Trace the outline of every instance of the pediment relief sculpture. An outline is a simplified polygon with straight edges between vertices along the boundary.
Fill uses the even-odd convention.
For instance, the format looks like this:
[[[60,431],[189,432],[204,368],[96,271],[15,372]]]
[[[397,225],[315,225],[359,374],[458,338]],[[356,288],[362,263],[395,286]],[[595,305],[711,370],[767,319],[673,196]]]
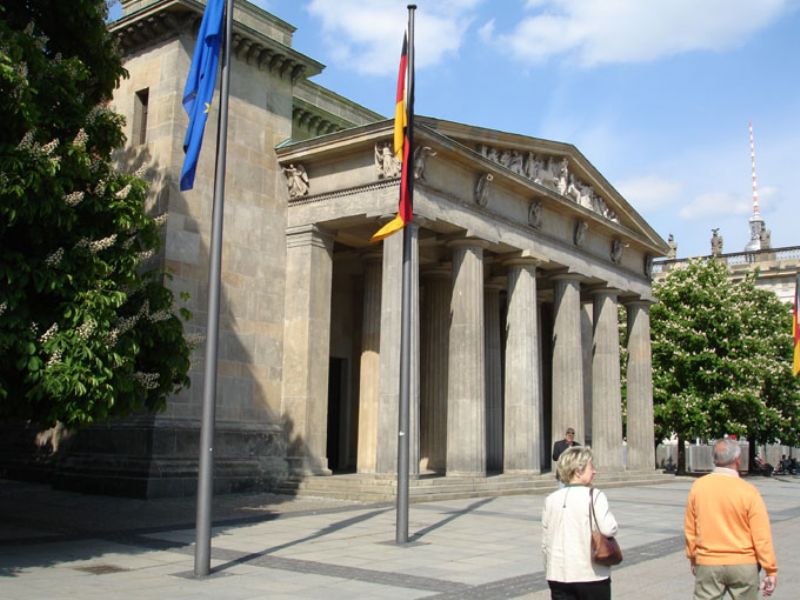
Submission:
[[[517,174],[546,187],[613,222],[619,223],[618,216],[610,209],[601,196],[596,193],[592,186],[584,183],[576,175],[569,173],[569,163],[566,157],[540,155],[515,149],[500,149],[483,144],[479,144],[476,149],[480,154]]]
[[[286,180],[288,190],[289,198],[293,199],[305,196],[309,194],[309,181],[307,173],[305,169],[301,164],[290,164],[282,169]]]
[[[374,148],[374,157],[377,174],[379,179],[387,179],[399,177],[401,173],[401,162],[394,154],[392,142],[377,142]]]

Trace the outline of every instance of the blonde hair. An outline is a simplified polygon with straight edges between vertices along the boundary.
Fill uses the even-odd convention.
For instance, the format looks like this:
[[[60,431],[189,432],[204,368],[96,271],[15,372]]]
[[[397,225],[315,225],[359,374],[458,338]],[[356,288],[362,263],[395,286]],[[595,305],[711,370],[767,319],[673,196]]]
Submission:
[[[582,472],[593,458],[591,449],[587,447],[582,447],[574,446],[565,450],[560,456],[557,465],[558,476],[560,481],[566,484],[570,483],[577,473]]]

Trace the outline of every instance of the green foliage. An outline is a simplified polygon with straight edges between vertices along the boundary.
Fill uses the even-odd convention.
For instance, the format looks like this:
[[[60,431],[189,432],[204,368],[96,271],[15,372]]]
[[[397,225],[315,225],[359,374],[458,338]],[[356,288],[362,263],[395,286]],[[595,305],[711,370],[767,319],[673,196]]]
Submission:
[[[173,314],[173,297],[150,259],[159,249],[162,220],[145,214],[146,182],[137,176],[117,172],[111,161],[111,152],[123,144],[122,118],[104,106],[124,70],[106,26],[104,0],[72,0],[68,2],[29,0],[0,8],[0,173],[0,417],[32,419],[47,425],[57,421],[73,426],[141,410],[163,409],[167,396],[188,383],[189,351],[180,319]]]
[[[796,427],[800,410],[800,390],[791,375],[791,335],[789,307],[780,303],[774,294],[755,287],[752,277],[740,282],[730,281],[726,265],[718,261],[691,261],[687,267],[671,271],[662,282],[653,287],[658,302],[651,309],[654,399],[654,411],[657,437],[662,438],[675,433],[680,439],[713,438],[728,434],[754,438],[759,443],[774,442],[797,443]]]

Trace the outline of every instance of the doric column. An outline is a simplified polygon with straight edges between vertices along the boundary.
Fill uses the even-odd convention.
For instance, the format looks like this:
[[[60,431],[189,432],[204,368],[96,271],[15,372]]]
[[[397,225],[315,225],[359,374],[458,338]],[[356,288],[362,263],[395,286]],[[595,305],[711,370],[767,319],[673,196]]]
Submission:
[[[381,307],[380,362],[380,397],[378,413],[378,430],[376,464],[376,473],[392,474],[397,472],[397,459],[399,408],[401,335],[403,233],[399,232],[383,240],[383,261]],[[419,468],[419,309],[418,226],[410,222],[411,252],[411,318],[410,411],[409,472],[417,476]]]
[[[651,346],[649,312],[650,301],[637,300],[626,302],[627,316],[628,347],[627,384],[627,424],[628,470],[653,470],[655,466],[654,426],[652,380]]]
[[[585,442],[585,436],[583,396],[583,359],[581,337],[581,323],[580,276],[575,274],[564,274],[553,277],[554,285],[554,310],[552,376],[552,440],[562,439],[567,427],[572,427],[576,430],[575,440],[582,444]]]
[[[485,377],[484,356],[485,350],[483,292],[483,244],[478,240],[460,240],[451,243],[453,250],[453,284],[449,338],[447,456],[447,475],[484,476],[486,467],[485,456]]]
[[[333,237],[314,225],[290,228],[287,237],[285,321],[284,332],[282,416],[287,429],[291,468],[317,474],[330,474],[327,464],[327,424],[330,327]]]
[[[594,331],[594,352],[592,365],[592,443],[595,465],[606,471],[623,470],[622,449],[622,426],[618,315],[617,290],[605,288],[593,291],[594,307],[593,315]]]
[[[582,302],[581,315],[581,335],[583,355],[583,382],[584,432],[584,440],[587,445],[592,445],[592,387],[593,383],[592,374],[593,348],[593,311],[594,309],[593,302]]]
[[[536,267],[539,262],[532,258],[519,258],[507,262],[508,268],[508,302],[505,377],[505,409],[504,472],[509,473],[517,472],[540,473],[542,433],[541,423],[542,403],[542,382],[540,369],[538,307],[537,302]]]
[[[502,342],[500,292],[506,287],[505,277],[495,277],[486,282],[484,289],[485,355],[486,401],[486,446],[487,470],[491,472],[498,472],[503,470],[503,389],[502,366]]]
[[[374,473],[376,465],[379,393],[380,345],[382,264],[380,254],[371,254],[364,258],[364,276],[363,317],[360,365],[357,468],[358,473]]]
[[[423,274],[424,292],[421,308],[420,389],[420,443],[421,469],[434,471],[444,474],[446,467],[447,407],[449,327],[452,279],[450,267],[438,266],[424,270]]]

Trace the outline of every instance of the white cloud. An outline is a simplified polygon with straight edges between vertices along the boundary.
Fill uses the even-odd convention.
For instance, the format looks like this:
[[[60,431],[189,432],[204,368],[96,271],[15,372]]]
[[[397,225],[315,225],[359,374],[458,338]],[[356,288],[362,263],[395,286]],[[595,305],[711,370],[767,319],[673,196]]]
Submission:
[[[741,195],[728,192],[708,192],[697,196],[691,203],[680,210],[679,217],[685,220],[716,216],[746,215],[752,212],[752,203],[750,199]]]
[[[618,182],[616,186],[629,203],[639,211],[644,211],[675,203],[681,200],[682,185],[673,179],[667,179],[653,175],[632,178]]]
[[[306,9],[313,16],[321,20],[323,34],[336,62],[360,73],[374,75],[392,74],[396,72],[403,34],[407,20],[406,2],[397,0],[312,0]],[[482,0],[441,0],[425,5],[425,19],[415,19],[415,67],[422,68],[439,63],[447,54],[456,53],[461,46],[464,35],[473,17],[473,10]]]
[[[780,203],[781,199],[778,188],[771,186],[767,186],[759,189],[760,209],[762,213],[766,212],[767,213],[773,212],[776,208],[775,203]]]
[[[699,50],[720,51],[744,42],[747,37],[773,22],[790,7],[790,0],[703,0],[663,0],[656,2],[637,0],[529,0],[527,8],[536,12],[520,21],[512,32],[498,35],[495,40],[499,45],[507,47],[520,59],[533,62],[542,62],[556,56],[564,56],[586,66],[608,63],[626,63],[645,62],[680,53]]]
[[[491,19],[479,28],[478,33],[480,39],[485,42],[490,43],[494,35],[495,23],[495,19]]]

